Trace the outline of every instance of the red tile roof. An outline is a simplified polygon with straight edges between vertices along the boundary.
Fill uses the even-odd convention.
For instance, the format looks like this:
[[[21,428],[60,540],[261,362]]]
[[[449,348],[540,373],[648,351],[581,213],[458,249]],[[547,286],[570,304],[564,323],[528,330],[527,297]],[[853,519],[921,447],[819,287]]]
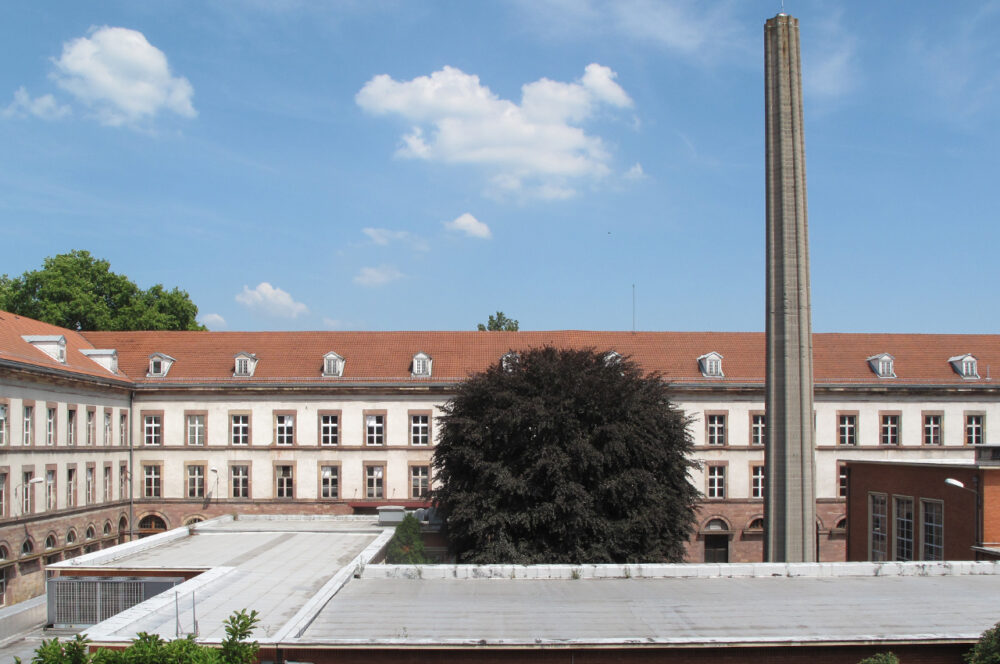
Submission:
[[[467,332],[86,332],[87,339],[99,346],[118,348],[122,370],[140,383],[194,381],[231,383],[249,380],[232,378],[235,354],[244,351],[255,353],[259,361],[252,382],[428,382],[410,377],[412,355],[424,351],[433,358],[433,383],[459,380],[496,362],[505,352],[547,345],[614,351],[633,358],[646,370],[659,372],[674,383],[763,383],[765,370],[765,338],[763,333],[550,331],[546,332]],[[992,364],[1000,370],[1000,335],[829,334],[815,334],[814,339],[814,371],[817,384],[993,384],[985,377]],[[978,358],[981,381],[967,381],[956,374],[947,359],[968,352]],[[148,356],[157,351],[177,359],[167,378],[147,380]],[[703,378],[696,358],[713,350],[723,355],[724,379]],[[866,358],[885,352],[894,355],[896,379],[880,379],[871,371]],[[323,356],[331,350],[346,358],[343,378],[321,378]]]
[[[91,332],[79,333],[0,311],[0,360],[12,360],[24,364],[113,379],[113,375],[77,351],[81,348],[113,348],[118,350],[120,373],[140,385],[167,383],[257,384],[280,383],[449,383],[466,377],[497,361],[505,352],[547,345],[614,351],[633,358],[647,371],[656,371],[674,383],[763,384],[765,342],[764,333],[692,332],[605,332],[583,331],[513,332]],[[817,385],[997,385],[997,381],[988,375],[994,365],[1000,372],[1000,335],[848,334],[814,334],[814,374]],[[20,335],[61,334],[67,338],[67,363],[63,365],[25,342]],[[971,352],[978,360],[980,380],[966,380],[955,373],[947,358]],[[696,358],[712,351],[722,354],[725,379],[703,378]],[[894,355],[896,378],[880,379],[870,369],[866,359],[881,352]],[[233,378],[234,356],[243,351],[254,353],[259,360],[253,378]],[[166,378],[146,378],[150,355],[159,352],[176,359]],[[427,380],[410,377],[412,355],[424,351],[433,359],[433,377]],[[323,356],[332,350],[346,359],[343,378],[322,378]]]
[[[97,377],[127,384],[132,382],[123,373],[113,374],[79,351],[83,349],[105,348],[94,346],[78,332],[6,312],[0,310],[0,361],[4,360],[31,367],[56,370],[67,373],[90,377]],[[63,335],[66,340],[66,363],[60,362],[23,339],[24,335]]]

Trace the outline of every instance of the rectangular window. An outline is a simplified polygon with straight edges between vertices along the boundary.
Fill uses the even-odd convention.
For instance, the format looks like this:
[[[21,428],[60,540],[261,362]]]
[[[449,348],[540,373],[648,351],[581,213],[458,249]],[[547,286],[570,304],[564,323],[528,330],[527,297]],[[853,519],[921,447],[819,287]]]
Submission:
[[[52,469],[46,470],[46,510],[55,510],[57,507],[57,500],[56,471]]]
[[[339,442],[339,416],[336,414],[324,414],[320,416],[320,443],[324,446],[336,446]]]
[[[894,500],[895,542],[895,560],[908,561],[913,559],[914,509],[913,498],[903,497],[896,496]]]
[[[714,499],[724,499],[726,495],[725,477],[726,467],[719,465],[708,466],[708,475],[707,498]]]
[[[86,445],[91,446],[95,445],[95,412],[92,410],[88,410],[86,418]]]
[[[111,502],[113,498],[112,468],[106,465],[103,469],[103,502]]]
[[[707,444],[714,446],[724,446],[726,443],[726,416],[723,414],[708,414],[706,419],[707,429]]]
[[[0,404],[0,446],[4,446],[7,444],[8,432],[8,406],[5,404]]]
[[[897,446],[900,444],[899,431],[899,424],[900,416],[897,414],[882,414],[880,425],[880,444],[886,446]]]
[[[245,465],[234,465],[230,467],[230,482],[232,489],[232,498],[245,499],[249,498],[249,466]]]
[[[766,414],[752,414],[751,419],[751,445],[758,446],[763,446],[766,442]]]
[[[366,429],[366,444],[370,446],[380,446],[384,444],[384,424],[385,416],[380,414],[365,415]]]
[[[755,499],[763,499],[765,494],[765,467],[762,465],[752,465],[751,486],[751,497]]]
[[[148,446],[159,446],[162,442],[162,428],[161,424],[162,420],[160,415],[144,415],[144,443]]]
[[[923,560],[932,561],[938,561],[943,560],[943,502],[921,499],[922,514]]]
[[[95,486],[94,467],[87,467],[85,473],[85,492],[86,504],[91,506],[95,501]]]
[[[105,446],[110,446],[112,438],[112,417],[110,412],[104,412],[103,444]]]
[[[282,446],[290,446],[294,444],[294,416],[289,414],[280,414],[275,416],[276,434],[275,440],[277,445]]]
[[[923,444],[938,446],[942,444],[942,416],[939,414],[924,414],[923,419]]]
[[[75,431],[76,417],[75,419],[76,409],[67,409],[67,421],[66,442],[67,446],[75,446],[75,436],[76,430]]]
[[[23,434],[22,443],[25,447],[33,444],[33,420],[34,410],[33,406],[25,406],[23,409]]]
[[[294,498],[294,486],[293,467],[289,465],[279,465],[275,467],[276,477],[276,498],[290,499]]]
[[[418,499],[423,499],[427,497],[429,492],[429,466],[410,466],[410,473],[411,498]]]
[[[187,465],[187,497],[192,498],[203,498],[205,494],[205,468],[201,465]]]
[[[128,472],[126,464],[122,464],[119,468],[119,499],[124,500],[129,497],[128,488]]]
[[[848,472],[846,464],[838,464],[838,493],[839,497],[846,498],[848,494]]]
[[[384,497],[384,466],[378,465],[370,465],[365,467],[366,471],[366,497],[370,499],[379,499]]]
[[[143,469],[144,489],[143,494],[145,498],[161,498],[161,470],[159,465],[143,465]]]
[[[188,414],[186,418],[187,445],[192,446],[205,446],[206,438],[205,414]]]
[[[34,475],[33,471],[25,471],[22,475],[22,492],[21,511],[22,515],[32,514],[34,510],[33,506],[34,490],[34,486],[30,483]]]
[[[869,494],[869,520],[870,526],[869,545],[869,561],[885,561],[887,557],[888,524],[887,517],[887,497],[883,494]]]
[[[7,495],[6,491],[7,487],[7,473],[0,473],[0,518],[7,517]]]
[[[430,434],[429,416],[425,414],[413,414],[411,417],[411,431],[410,444],[416,446],[426,446],[429,444]]]
[[[325,499],[337,499],[339,496],[339,468],[336,466],[321,466],[321,497]]]
[[[55,441],[55,428],[56,408],[47,408],[46,431],[46,446],[53,446]]]
[[[984,415],[980,414],[966,414],[965,441],[966,445],[982,445],[984,441]]]
[[[77,502],[77,494],[76,481],[77,477],[75,468],[67,468],[66,495],[66,507],[75,507]]]
[[[857,445],[857,414],[840,414],[838,417],[838,445],[845,446],[853,446]]]
[[[119,446],[128,446],[128,433],[127,414],[121,413],[119,419]]]
[[[250,439],[250,414],[235,414],[231,416],[231,443],[235,446],[244,446],[249,445]]]

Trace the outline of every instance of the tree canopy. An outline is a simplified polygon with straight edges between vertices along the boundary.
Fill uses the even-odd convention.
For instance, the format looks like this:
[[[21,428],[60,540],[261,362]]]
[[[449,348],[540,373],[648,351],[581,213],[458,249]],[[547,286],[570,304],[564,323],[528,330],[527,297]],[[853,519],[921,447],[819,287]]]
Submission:
[[[694,521],[694,506],[700,495],[689,480],[691,441],[685,415],[668,400],[667,386],[658,374],[645,375],[633,361],[591,350],[570,350],[549,347],[508,354],[500,362],[463,382],[444,409],[441,432],[433,463],[439,485],[432,496],[444,522],[450,546],[462,563],[617,563],[680,561]]]
[[[108,261],[93,257],[88,251],[76,250],[46,258],[42,269],[27,272],[16,278],[0,276],[0,309],[71,329],[88,330],[205,330],[196,320],[198,309],[185,291],[175,288],[168,290],[159,283],[144,291],[125,276],[112,272]]]
[[[501,311],[497,311],[495,316],[490,314],[485,325],[481,323],[477,326],[478,331],[518,331],[519,327],[519,320],[510,319]]]

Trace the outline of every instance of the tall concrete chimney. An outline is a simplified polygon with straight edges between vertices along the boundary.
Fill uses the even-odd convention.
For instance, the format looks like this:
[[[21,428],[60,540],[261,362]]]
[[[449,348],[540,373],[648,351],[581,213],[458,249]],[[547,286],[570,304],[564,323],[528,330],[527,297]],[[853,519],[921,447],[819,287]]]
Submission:
[[[766,258],[766,409],[767,419],[765,521],[765,560],[772,562],[808,562],[816,560],[814,437],[812,348],[805,161],[798,20],[781,13],[765,23]]]

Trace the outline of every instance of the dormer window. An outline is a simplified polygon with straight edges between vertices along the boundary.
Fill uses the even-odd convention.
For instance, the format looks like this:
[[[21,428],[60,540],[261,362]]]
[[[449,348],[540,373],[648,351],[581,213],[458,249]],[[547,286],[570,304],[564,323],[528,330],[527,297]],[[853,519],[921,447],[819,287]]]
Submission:
[[[412,365],[412,377],[430,377],[432,374],[432,358],[424,352],[419,352],[413,356]]]
[[[622,355],[614,351],[609,351],[604,355],[603,359],[606,366],[611,366],[619,364],[621,361]]]
[[[949,362],[953,368],[962,378],[969,379],[979,379],[978,368],[978,363],[976,358],[970,354],[965,354],[949,358]]]
[[[146,377],[165,377],[168,373],[175,360],[171,357],[161,353],[155,353],[149,356],[149,371]]]
[[[724,376],[722,365],[723,356],[717,352],[713,351],[697,358],[700,370],[704,377],[720,378]]]
[[[519,354],[513,351],[509,351],[501,357],[501,368],[506,372],[512,372],[520,360]]]
[[[23,335],[22,339],[55,360],[64,363],[66,362],[66,340],[64,335]]]
[[[887,353],[882,353],[866,358],[871,369],[879,378],[892,378],[896,377],[894,370],[894,357]]]
[[[341,377],[343,373],[345,361],[343,357],[332,351],[324,355],[323,372],[323,377]]]
[[[245,352],[241,352],[235,356],[234,371],[234,377],[249,377],[253,376],[258,360],[254,354]]]
[[[112,349],[81,349],[80,352],[111,373],[118,374],[118,358],[116,350]]]

